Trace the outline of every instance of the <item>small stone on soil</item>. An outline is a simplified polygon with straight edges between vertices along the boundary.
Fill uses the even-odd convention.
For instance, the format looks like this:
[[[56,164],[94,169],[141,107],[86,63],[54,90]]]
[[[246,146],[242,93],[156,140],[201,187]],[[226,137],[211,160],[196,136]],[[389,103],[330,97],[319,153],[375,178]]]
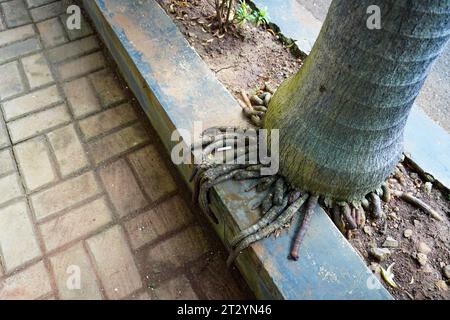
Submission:
[[[436,286],[439,290],[447,292],[448,290],[448,286],[446,282],[442,280],[440,280],[435,283]]]
[[[371,234],[372,236],[372,229],[371,227],[366,225],[363,229],[366,234],[370,236]]]
[[[410,177],[414,180],[419,178],[419,175],[417,173],[411,172],[410,175]]]
[[[433,186],[434,185],[430,182],[426,182],[423,186],[424,193],[425,191],[428,194],[430,194]]]
[[[431,252],[432,249],[425,243],[424,242],[420,242],[418,246],[418,250],[420,254],[421,253],[427,255]]]
[[[412,236],[413,232],[411,229],[406,229],[404,232],[404,237],[406,238],[410,238]]]
[[[447,278],[445,279],[450,279],[450,265],[446,265],[448,266],[445,266],[443,271],[444,275]]]
[[[390,236],[388,236],[382,245],[383,247],[388,248],[397,248],[399,244],[397,240]]]
[[[374,247],[376,248],[371,248],[369,249],[369,253],[380,262],[383,261],[388,258],[391,254],[390,250],[386,248],[380,248]]]
[[[428,260],[427,255],[422,253],[418,253],[416,257],[416,259],[419,263],[421,266],[425,266],[427,264]]]

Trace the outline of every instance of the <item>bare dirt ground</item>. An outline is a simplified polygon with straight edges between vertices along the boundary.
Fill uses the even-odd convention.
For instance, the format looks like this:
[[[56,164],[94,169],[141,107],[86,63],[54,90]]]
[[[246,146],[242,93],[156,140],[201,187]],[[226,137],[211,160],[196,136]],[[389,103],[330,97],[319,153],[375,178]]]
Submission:
[[[392,189],[406,191],[429,204],[443,217],[445,221],[438,221],[422,211],[400,199],[394,198],[388,203],[384,205],[384,211],[387,217],[386,221],[373,221],[368,219],[364,228],[355,232],[350,241],[364,258],[375,273],[380,276],[380,266],[386,270],[393,263],[394,280],[399,288],[394,288],[384,283],[390,292],[398,299],[450,299],[449,283],[448,279],[449,275],[445,275],[445,268],[449,269],[450,255],[450,208],[449,193],[440,191],[434,186],[430,192],[427,179],[419,176],[413,169],[400,165],[400,173],[391,177],[388,182]],[[386,248],[391,254],[385,260],[380,261],[370,254],[371,248]]]
[[[426,190],[430,184],[424,185],[428,181],[421,177],[410,168],[400,165],[401,173],[388,179],[392,189],[407,191],[429,204],[444,217],[444,222],[437,221],[418,209],[395,197],[383,207],[387,217],[385,221],[371,221],[369,216],[364,229],[354,232],[349,240],[395,298],[400,299],[450,299],[449,283],[450,247],[450,196],[449,192],[438,190],[433,184],[431,190]],[[216,74],[218,79],[240,100],[239,90],[243,89],[251,93],[261,87],[267,81],[276,86],[299,69],[302,64],[301,60],[291,54],[290,50],[279,41],[278,37],[264,27],[258,27],[248,24],[242,28],[234,27],[222,37],[216,35],[211,26],[214,11],[213,0],[188,0],[184,1],[158,0],[173,19],[188,41]],[[390,286],[379,275],[382,266],[385,270],[394,262],[392,269],[397,289]],[[390,250],[388,256],[382,261],[377,260],[370,253],[372,247]]]
[[[188,0],[184,1],[158,0],[161,5],[173,19],[190,44],[194,47],[202,58],[216,74],[217,78],[237,97],[240,89],[251,92],[263,86],[264,82],[269,81],[272,85],[277,86],[287,77],[297,70],[301,65],[301,60],[293,56],[288,49],[278,40],[276,35],[265,29],[248,23],[241,28],[234,26],[222,38],[219,34],[214,35],[215,31],[211,25],[215,13],[214,6],[214,0]]]

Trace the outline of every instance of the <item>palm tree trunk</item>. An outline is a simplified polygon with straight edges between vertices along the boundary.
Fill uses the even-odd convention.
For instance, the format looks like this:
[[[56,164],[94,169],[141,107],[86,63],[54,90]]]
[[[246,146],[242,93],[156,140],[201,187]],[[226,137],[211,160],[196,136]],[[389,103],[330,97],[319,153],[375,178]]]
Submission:
[[[450,0],[334,0],[318,39],[304,65],[298,73],[283,83],[273,97],[264,120],[264,127],[268,129],[280,129],[280,172],[293,185],[314,194],[342,201],[358,201],[381,185],[392,171],[399,160],[403,149],[403,131],[411,108],[434,62],[450,37]],[[370,5],[378,5],[381,10],[381,30],[371,30],[365,25],[370,15],[365,12]]]

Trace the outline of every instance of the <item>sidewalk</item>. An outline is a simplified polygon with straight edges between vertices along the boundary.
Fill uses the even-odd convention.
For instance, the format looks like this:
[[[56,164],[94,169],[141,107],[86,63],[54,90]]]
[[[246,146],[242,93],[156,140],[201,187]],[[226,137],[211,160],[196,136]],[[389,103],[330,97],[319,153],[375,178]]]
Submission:
[[[42,0],[0,0],[0,203],[0,299],[238,299],[247,297],[247,291],[240,288],[243,284],[225,269],[225,250],[195,216],[201,213],[191,211],[172,172],[176,172],[169,160],[160,151],[157,137],[140,108],[115,73],[112,64],[101,49],[99,40],[87,23],[82,21],[82,30],[68,31],[65,25],[66,1]]]

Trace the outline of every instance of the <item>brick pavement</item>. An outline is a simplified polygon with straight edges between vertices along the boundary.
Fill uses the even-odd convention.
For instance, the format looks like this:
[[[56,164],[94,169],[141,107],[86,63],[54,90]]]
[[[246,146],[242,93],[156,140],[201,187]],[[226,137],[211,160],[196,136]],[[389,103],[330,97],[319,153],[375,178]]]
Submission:
[[[198,210],[190,207],[183,193],[183,186],[173,174],[176,170],[160,150],[157,138],[139,107],[116,74],[113,65],[103,51],[93,30],[84,19],[81,30],[68,30],[65,24],[67,1],[41,0],[0,0],[0,283],[0,299],[187,299],[246,298],[249,293],[240,279],[225,269],[224,250],[203,222],[197,218]]]

